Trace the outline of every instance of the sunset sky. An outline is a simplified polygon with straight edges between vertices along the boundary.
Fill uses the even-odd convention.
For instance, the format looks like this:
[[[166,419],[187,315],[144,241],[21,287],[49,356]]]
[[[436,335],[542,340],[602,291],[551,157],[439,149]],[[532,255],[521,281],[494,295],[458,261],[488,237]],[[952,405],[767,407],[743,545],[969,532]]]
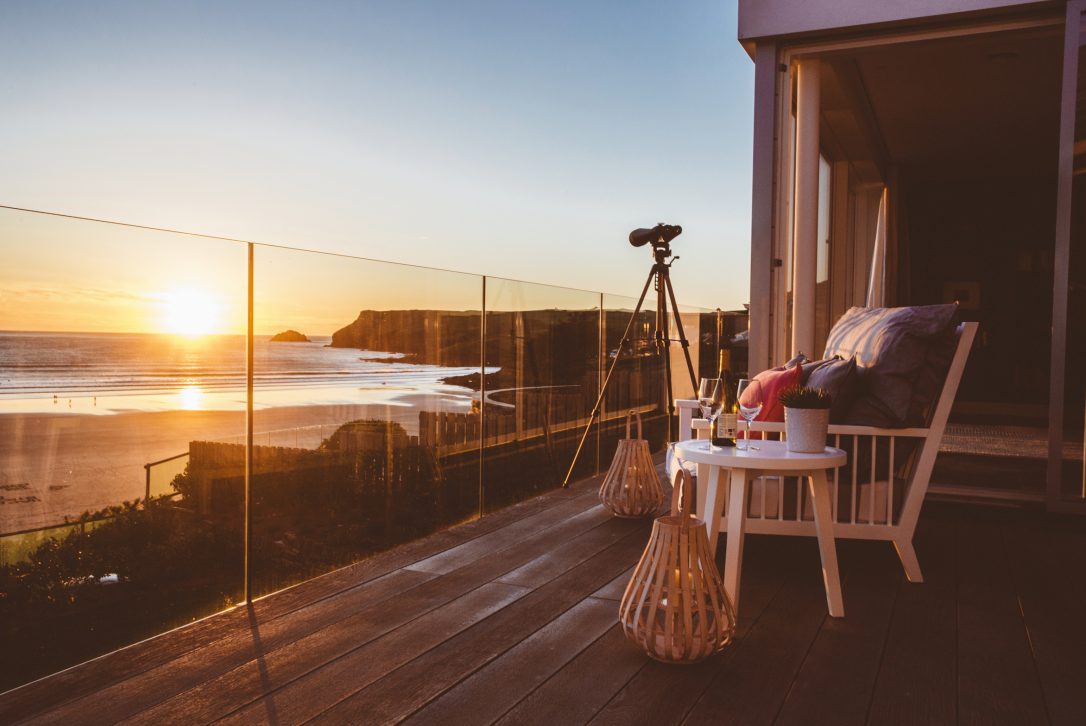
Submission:
[[[651,261],[646,251],[626,244],[629,229],[664,221],[683,224],[674,274],[680,300],[709,307],[736,307],[747,300],[752,64],[736,41],[734,2],[480,2],[44,3],[7,0],[0,29],[5,104],[0,119],[0,203],[636,296]],[[0,329],[105,330],[181,330],[178,308],[209,310],[219,331],[237,330],[244,299],[244,246],[58,220],[31,220],[0,209]],[[320,332],[362,307],[455,307],[458,297],[477,299],[475,278],[409,274],[336,258],[269,258],[257,286],[258,302],[270,328],[286,322]]]

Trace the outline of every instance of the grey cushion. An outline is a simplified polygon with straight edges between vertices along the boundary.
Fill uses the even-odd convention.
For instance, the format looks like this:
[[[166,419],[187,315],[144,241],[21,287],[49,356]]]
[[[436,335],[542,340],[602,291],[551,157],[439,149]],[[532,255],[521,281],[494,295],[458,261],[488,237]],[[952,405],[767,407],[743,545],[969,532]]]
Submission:
[[[806,385],[812,388],[822,389],[833,398],[829,417],[831,423],[844,423],[847,419],[847,415],[861,392],[859,376],[855,356],[847,360],[836,358],[824,361],[812,370]]]
[[[847,415],[847,424],[899,427],[923,424],[945,377],[953,353],[956,304],[895,308],[852,308],[835,324],[828,337],[824,358],[855,356],[865,389]]]

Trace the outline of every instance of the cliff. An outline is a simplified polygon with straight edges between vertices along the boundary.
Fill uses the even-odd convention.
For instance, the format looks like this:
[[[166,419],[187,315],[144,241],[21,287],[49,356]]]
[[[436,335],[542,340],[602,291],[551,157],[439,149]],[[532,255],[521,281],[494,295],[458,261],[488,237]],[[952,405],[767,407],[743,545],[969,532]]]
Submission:
[[[487,312],[486,366],[501,369],[487,376],[487,388],[536,386],[559,384],[594,383],[597,375],[597,348],[599,344],[599,312],[595,310],[530,310]],[[410,310],[383,311],[363,310],[356,320],[333,334],[331,346],[404,353],[410,362],[456,367],[479,368],[480,361],[481,316],[479,311]],[[473,379],[450,381],[477,389],[479,383],[477,374]]]

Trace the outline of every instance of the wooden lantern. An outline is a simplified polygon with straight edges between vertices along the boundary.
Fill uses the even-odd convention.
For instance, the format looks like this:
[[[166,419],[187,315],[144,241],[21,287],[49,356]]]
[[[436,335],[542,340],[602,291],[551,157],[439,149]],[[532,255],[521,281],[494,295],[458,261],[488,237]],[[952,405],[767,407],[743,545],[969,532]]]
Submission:
[[[681,468],[675,475],[671,515],[656,518],[649,542],[626,589],[620,605],[620,622],[627,638],[656,660],[678,663],[694,663],[722,650],[734,635],[736,617],[712,556],[704,523],[689,513],[691,476]]]
[[[614,458],[599,490],[599,499],[615,516],[629,518],[643,517],[654,515],[665,499],[658,472],[650,454],[648,442],[642,438],[642,421],[639,413],[632,410],[626,416],[626,437],[618,442]],[[637,439],[631,438],[631,416],[637,416]]]

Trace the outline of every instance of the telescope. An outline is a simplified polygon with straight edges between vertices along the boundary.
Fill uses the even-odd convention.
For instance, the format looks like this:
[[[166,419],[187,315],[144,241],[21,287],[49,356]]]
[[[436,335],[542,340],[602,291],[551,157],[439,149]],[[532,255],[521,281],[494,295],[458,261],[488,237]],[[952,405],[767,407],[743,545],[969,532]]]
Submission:
[[[623,354],[628,348],[635,325],[642,311],[650,285],[656,293],[653,339],[656,354],[663,363],[664,389],[666,393],[668,440],[672,440],[672,432],[675,409],[673,393],[670,346],[673,341],[670,337],[671,321],[675,324],[693,391],[698,389],[693,363],[670,277],[670,267],[679,257],[667,261],[672,255],[669,242],[682,233],[682,226],[660,223],[652,228],[635,229],[629,236],[629,243],[636,248],[652,244],[654,262],[607,373],[600,387],[599,394],[583,432],[562,485],[567,487],[579,457],[593,425],[599,417],[609,384]]]
[[[660,223],[652,228],[646,228],[636,229],[630,233],[629,238],[630,244],[635,247],[640,247],[645,245],[651,243],[655,246],[660,245],[667,245],[676,237],[682,233],[682,227],[679,225],[669,225],[664,223]]]

